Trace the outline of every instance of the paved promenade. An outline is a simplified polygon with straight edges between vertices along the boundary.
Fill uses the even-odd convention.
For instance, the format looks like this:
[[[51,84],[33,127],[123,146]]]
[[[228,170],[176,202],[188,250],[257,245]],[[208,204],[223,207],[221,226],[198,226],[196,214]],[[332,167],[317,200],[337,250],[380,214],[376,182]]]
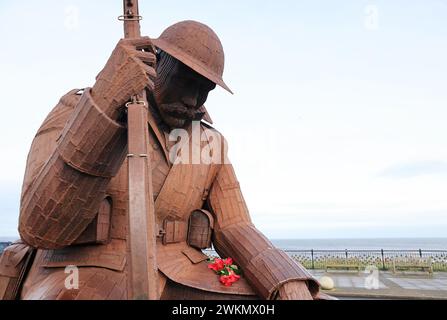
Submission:
[[[420,272],[401,272],[394,274],[390,272],[379,272],[377,278],[372,278],[369,273],[352,271],[341,271],[327,272],[316,270],[309,270],[318,280],[324,276],[328,276],[332,278],[335,284],[335,290],[323,291],[340,299],[348,298],[363,299],[440,299],[447,300],[447,273],[434,273],[431,277],[428,273]]]

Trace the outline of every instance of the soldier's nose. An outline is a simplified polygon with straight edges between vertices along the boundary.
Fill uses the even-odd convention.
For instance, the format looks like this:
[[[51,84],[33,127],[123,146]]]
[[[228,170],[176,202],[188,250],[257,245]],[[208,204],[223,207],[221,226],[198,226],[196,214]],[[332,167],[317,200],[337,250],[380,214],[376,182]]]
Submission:
[[[189,108],[196,108],[197,104],[197,94],[189,96],[187,96],[182,98],[182,103]]]

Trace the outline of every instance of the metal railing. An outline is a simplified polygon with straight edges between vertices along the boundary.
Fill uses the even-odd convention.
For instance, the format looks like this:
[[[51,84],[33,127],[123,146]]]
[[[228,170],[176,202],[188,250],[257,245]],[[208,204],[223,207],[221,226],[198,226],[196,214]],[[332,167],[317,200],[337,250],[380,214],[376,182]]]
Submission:
[[[447,250],[386,250],[382,249],[378,250],[312,250],[284,250],[290,257],[301,264],[308,269],[325,269],[328,264],[340,264],[357,265],[361,268],[365,268],[368,266],[375,266],[381,270],[392,270],[393,266],[393,261],[415,261],[431,259],[433,271],[447,271]],[[206,250],[205,253],[210,256],[218,256],[214,250]]]
[[[329,264],[355,264],[363,268],[367,266],[375,266],[382,270],[391,270],[393,265],[393,261],[415,261],[431,259],[432,266],[434,271],[447,271],[447,250],[386,250],[382,249],[380,250],[285,250],[293,259],[300,263],[305,267],[311,269],[323,269]]]

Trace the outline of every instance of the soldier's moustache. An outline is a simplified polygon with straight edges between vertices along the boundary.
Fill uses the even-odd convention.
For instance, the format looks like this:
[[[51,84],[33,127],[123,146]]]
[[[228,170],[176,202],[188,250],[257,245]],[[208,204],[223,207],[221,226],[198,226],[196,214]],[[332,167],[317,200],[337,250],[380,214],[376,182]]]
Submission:
[[[204,117],[205,113],[198,110],[194,108],[190,108],[181,103],[171,103],[169,104],[163,104],[159,106],[159,108],[161,112],[170,116],[174,118],[186,120],[200,120]]]

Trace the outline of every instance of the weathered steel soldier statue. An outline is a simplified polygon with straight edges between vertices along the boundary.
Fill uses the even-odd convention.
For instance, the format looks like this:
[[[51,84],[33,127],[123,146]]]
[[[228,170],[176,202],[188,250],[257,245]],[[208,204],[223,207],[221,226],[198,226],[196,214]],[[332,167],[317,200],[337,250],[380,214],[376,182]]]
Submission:
[[[204,105],[210,92],[218,85],[231,92],[222,79],[224,68],[224,52],[218,37],[209,27],[195,21],[184,21],[169,27],[157,40],[144,37],[120,40],[93,87],[71,91],[64,96],[48,116],[36,134],[29,153],[22,191],[19,230],[22,240],[6,250],[0,262],[0,299],[131,299],[129,279],[133,261],[128,258],[132,247],[130,241],[127,164],[134,155],[128,153],[126,104],[144,91],[147,99],[148,155],[139,155],[150,158],[151,188],[155,214],[156,252],[149,252],[156,261],[156,278],[149,285],[156,289],[156,297],[160,299],[304,299],[321,298],[317,281],[299,264],[277,248],[253,225],[232,165],[227,159],[225,145],[220,150],[213,150],[222,161],[200,162],[177,161],[183,150],[193,150],[198,143],[199,149],[223,137],[211,128],[212,121]],[[213,246],[222,258],[232,257],[243,272],[242,278],[231,286],[222,285],[208,267],[207,257],[201,250]],[[172,129],[183,129],[192,135],[194,130],[198,130],[201,140],[169,141]],[[67,287],[67,266],[76,266],[79,276],[78,287]],[[189,149],[176,147],[185,143]],[[193,151],[186,158],[194,157]]]

